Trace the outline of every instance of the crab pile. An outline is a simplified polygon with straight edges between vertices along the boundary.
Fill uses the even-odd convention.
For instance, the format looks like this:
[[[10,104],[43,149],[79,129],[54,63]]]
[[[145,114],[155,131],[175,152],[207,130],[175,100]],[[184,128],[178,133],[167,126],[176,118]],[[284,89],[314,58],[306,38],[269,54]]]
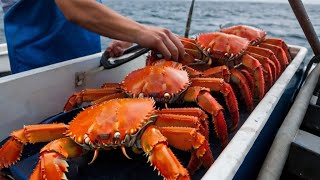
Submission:
[[[254,100],[261,100],[290,62],[291,58],[287,45],[280,39],[266,37],[266,32],[256,28],[242,25],[222,29],[218,32],[200,34],[194,39],[180,38],[187,52],[185,57],[176,62],[157,58],[152,51],[147,60],[147,66],[129,73],[121,83],[104,83],[100,89],[87,89],[73,94],[67,101],[64,107],[64,111],[68,111],[89,101],[93,105],[85,109],[74,118],[68,125],[61,124],[29,125],[12,133],[10,139],[0,148],[0,169],[8,167],[17,162],[20,158],[24,145],[28,143],[49,142],[41,151],[39,161],[30,178],[31,179],[65,179],[68,165],[66,159],[83,155],[87,151],[94,151],[94,156],[92,162],[96,159],[100,150],[108,150],[119,148],[128,159],[126,148],[140,149],[148,156],[148,160],[159,172],[165,179],[190,179],[189,174],[193,174],[201,165],[208,169],[214,161],[209,144],[209,133],[214,133],[221,143],[221,149],[227,146],[229,139],[228,134],[238,128],[239,120],[239,101],[243,101],[248,111],[252,111],[254,107]],[[191,152],[191,158],[186,169],[181,164],[168,146]],[[226,117],[223,103],[226,104],[227,110],[231,118],[229,124]],[[185,107],[186,102],[192,102],[195,107]],[[209,129],[210,119],[213,125],[213,130]],[[174,103],[180,106],[173,108],[169,106]],[[224,102],[220,102],[219,95],[224,97]],[[155,106],[157,104],[164,104],[164,108]]]
[[[205,63],[211,67],[209,68],[220,68],[220,73],[216,71],[214,77],[219,78],[224,78],[225,82],[232,84],[233,87],[240,101],[242,97],[249,111],[252,111],[254,107],[254,101],[259,102],[280,76],[281,74],[292,60],[289,52],[289,48],[284,41],[278,38],[267,38],[267,33],[260,29],[250,26],[240,25],[221,29],[217,32],[205,33],[200,34],[194,39],[180,38],[184,46],[187,53],[186,58],[180,59],[179,62],[186,66]],[[147,65],[151,65],[157,62],[157,58],[151,53],[147,60]]]

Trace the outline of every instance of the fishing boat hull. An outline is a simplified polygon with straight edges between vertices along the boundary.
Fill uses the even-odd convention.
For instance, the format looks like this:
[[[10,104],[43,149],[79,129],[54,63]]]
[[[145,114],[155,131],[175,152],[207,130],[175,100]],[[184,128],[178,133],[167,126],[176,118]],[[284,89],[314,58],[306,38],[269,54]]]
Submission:
[[[130,72],[145,65],[146,56],[142,56],[121,66],[109,70],[99,71],[95,71],[100,64],[100,58],[102,53],[96,54],[72,60],[25,72],[1,78],[0,79],[0,101],[5,103],[0,104],[1,123],[0,130],[0,140],[7,138],[11,131],[23,127],[23,125],[39,123],[47,118],[46,122],[71,120],[73,116],[77,114],[77,110],[65,118],[61,112],[64,104],[68,98],[73,92],[88,88],[96,88],[105,82],[119,82]],[[293,98],[301,83],[301,78],[304,72],[303,65],[303,61],[307,52],[306,48],[298,46],[289,46],[294,59],[251,114],[243,115],[241,123],[242,125],[237,132],[231,135],[232,139],[226,148],[221,153],[214,150],[216,161],[208,171],[201,170],[191,178],[196,179],[244,179],[253,179],[254,169],[257,169],[256,163],[263,158],[264,150],[266,152],[277,130],[291,105]],[[154,179],[163,179],[157,176],[143,159],[136,156],[136,160],[127,160],[117,150],[111,157],[109,153],[99,161],[103,166],[94,165],[84,169],[96,169],[92,175],[92,179],[97,176],[98,168],[108,176],[113,179],[119,179],[134,176],[139,179],[148,177]],[[11,173],[18,179],[26,179],[30,174],[37,159],[37,154],[31,154],[30,156],[11,168]],[[189,153],[178,152],[182,162],[189,157]],[[123,172],[119,175],[117,167],[123,169]],[[149,176],[145,173],[150,169],[151,175]],[[211,147],[215,146],[215,142],[211,141]],[[82,175],[87,175],[83,170]],[[32,164],[30,167],[26,164]],[[83,164],[84,160],[80,160]],[[77,165],[70,167],[77,167]]]

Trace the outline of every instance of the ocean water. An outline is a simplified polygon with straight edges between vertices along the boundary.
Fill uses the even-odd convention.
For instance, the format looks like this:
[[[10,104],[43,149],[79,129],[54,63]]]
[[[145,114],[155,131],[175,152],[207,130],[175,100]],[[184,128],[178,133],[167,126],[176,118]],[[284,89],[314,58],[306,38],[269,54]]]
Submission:
[[[308,57],[312,57],[313,53],[297,20],[289,4],[290,3],[264,3],[242,2],[229,2],[195,1],[195,2],[190,30],[190,35],[196,35],[199,33],[216,31],[220,29],[220,26],[226,27],[231,25],[244,24],[254,26],[262,29],[267,32],[269,37],[278,37],[284,39],[287,43],[307,47],[309,51]],[[166,27],[178,35],[184,36],[185,28],[191,1],[118,1],[120,0],[113,1],[103,0],[103,3],[120,13],[143,24]],[[309,15],[309,17],[319,37],[320,37],[320,5],[314,5],[306,4],[305,7]],[[102,47],[106,47],[110,41],[107,39],[103,39]]]
[[[199,33],[210,32],[218,30],[220,26],[225,27],[240,24],[244,24],[254,26],[262,29],[267,32],[269,37],[278,37],[284,39],[287,43],[307,47],[309,50],[308,57],[312,57],[313,54],[301,28],[293,13],[289,4],[287,3],[264,3],[242,2],[223,2],[201,1],[196,1],[194,7],[190,31],[189,35],[196,35]],[[156,26],[161,26],[169,29],[178,35],[183,36],[185,31],[185,28],[191,1],[146,1],[107,0],[102,0],[103,3],[121,14],[141,23]],[[306,4],[305,7],[317,33],[320,35],[320,5],[314,5]],[[3,13],[1,12],[0,27],[0,43],[4,43],[5,39],[3,29]],[[102,40],[102,49],[106,48],[110,42],[110,39],[103,37]]]

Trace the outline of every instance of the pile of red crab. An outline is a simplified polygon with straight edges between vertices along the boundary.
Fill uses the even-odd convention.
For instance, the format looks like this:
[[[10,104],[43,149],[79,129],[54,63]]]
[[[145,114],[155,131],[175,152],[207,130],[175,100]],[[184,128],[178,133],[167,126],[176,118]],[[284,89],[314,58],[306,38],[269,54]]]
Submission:
[[[253,111],[256,102],[262,99],[291,61],[290,53],[287,46],[283,40],[275,38],[266,38],[266,32],[256,28],[242,25],[222,29],[218,32],[200,34],[194,39],[180,38],[187,53],[185,57],[177,62],[157,58],[152,51],[147,60],[147,66],[129,73],[121,83],[106,83],[99,89],[88,89],[72,94],[63,110],[68,111],[87,102],[92,102],[92,106],[83,110],[68,124],[50,124],[30,125],[13,132],[10,139],[0,148],[0,168],[8,167],[17,162],[20,158],[23,147],[26,143],[47,142],[52,141],[40,151],[40,159],[30,178],[35,179],[65,179],[68,165],[66,159],[79,156],[90,150],[95,151],[92,163],[97,157],[99,151],[121,148],[124,155],[129,158],[126,152],[126,148],[133,148],[135,152],[139,150],[144,152],[148,156],[148,160],[159,172],[165,179],[187,179],[202,165],[208,169],[214,161],[209,144],[209,133],[215,133],[223,148],[227,146],[230,132],[238,128],[240,116],[239,111],[239,102],[244,103],[248,112]],[[191,152],[191,157],[186,170],[168,146],[181,150]],[[222,94],[231,119],[230,123],[226,122],[224,107],[215,94]],[[196,103],[195,107],[184,107],[184,102]],[[177,107],[171,107],[172,103],[183,102]],[[209,128],[209,119],[212,121],[214,131]],[[157,107],[156,103],[163,103],[164,107]]]
[[[237,126],[239,121],[238,106],[238,102],[241,101],[245,104],[247,110],[251,112],[256,104],[260,101],[286,68],[292,59],[287,45],[282,39],[276,38],[268,38],[266,32],[260,29],[254,27],[243,25],[239,25],[221,29],[217,32],[199,34],[195,39],[180,38],[187,52],[186,56],[178,61],[184,71],[188,72],[191,85],[189,85],[187,91],[184,96],[188,96],[190,88],[201,87],[203,89],[193,90],[193,97],[192,101],[196,101],[201,108],[208,113],[217,116],[217,113],[212,113],[212,110],[201,103],[205,103],[199,97],[200,92],[209,91],[217,91],[223,94],[230,114],[232,119],[231,127],[228,128],[229,132],[234,130]],[[175,62],[158,59],[154,51],[147,59],[147,66],[177,66]],[[221,141],[223,146],[227,144],[223,140],[227,137],[222,133],[227,132],[225,125],[218,126],[215,122],[216,132]],[[220,106],[218,102],[215,102],[216,106]],[[190,101],[188,97],[186,101]]]

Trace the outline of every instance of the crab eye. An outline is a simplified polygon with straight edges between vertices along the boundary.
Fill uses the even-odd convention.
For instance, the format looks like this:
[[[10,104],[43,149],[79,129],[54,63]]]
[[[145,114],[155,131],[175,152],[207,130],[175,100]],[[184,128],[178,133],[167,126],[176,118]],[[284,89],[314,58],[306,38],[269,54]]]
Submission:
[[[115,132],[114,137],[115,139],[119,139],[121,135],[120,132]]]
[[[172,97],[171,96],[169,93],[165,93],[164,96],[165,99],[168,100]]]

